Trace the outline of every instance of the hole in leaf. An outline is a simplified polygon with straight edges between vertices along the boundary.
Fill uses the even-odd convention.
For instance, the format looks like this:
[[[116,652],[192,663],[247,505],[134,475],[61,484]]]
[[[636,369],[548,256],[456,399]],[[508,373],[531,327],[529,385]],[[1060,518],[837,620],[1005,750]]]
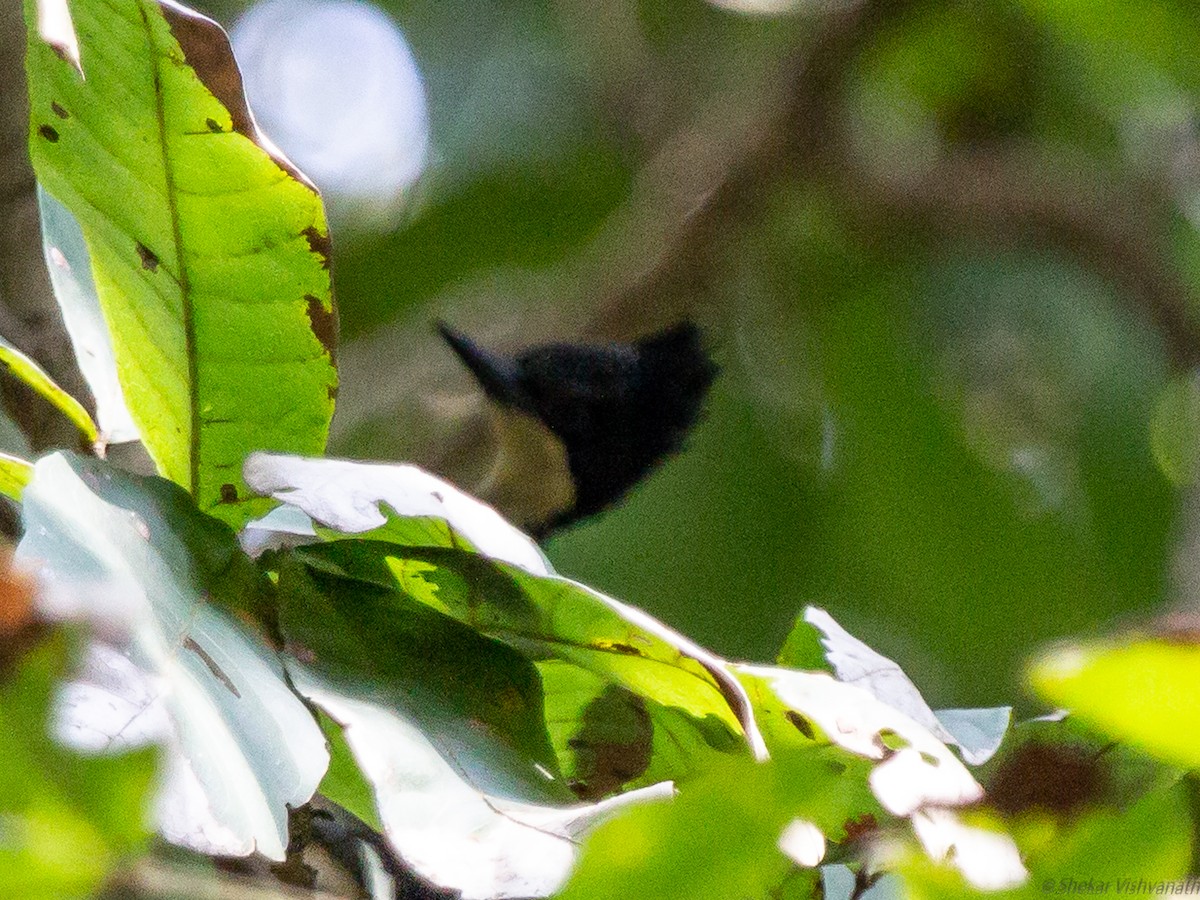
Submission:
[[[910,742],[900,734],[891,729],[881,729],[876,735],[876,741],[884,750],[896,751],[904,749],[910,746]]]
[[[59,139],[59,134],[56,129],[55,129],[49,125],[41,125],[38,129],[39,134],[45,139],[55,144]]]

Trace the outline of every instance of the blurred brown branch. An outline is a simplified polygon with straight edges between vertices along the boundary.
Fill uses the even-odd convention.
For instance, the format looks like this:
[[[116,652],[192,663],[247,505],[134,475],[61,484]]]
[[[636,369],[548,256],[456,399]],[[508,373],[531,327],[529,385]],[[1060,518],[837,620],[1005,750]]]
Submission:
[[[43,261],[35,177],[29,161],[27,143],[29,115],[24,67],[25,37],[21,3],[0,3],[0,334],[42,364],[69,393],[86,401],[88,392],[79,374]],[[0,379],[0,392],[10,416],[21,427],[34,449],[77,445],[78,439],[73,427],[44,401],[22,385],[9,378]]]
[[[661,324],[646,317],[662,318],[664,310],[687,311],[713,282],[720,244],[761,217],[764,202],[783,180],[821,177],[833,179],[868,234],[880,235],[903,224],[935,238],[974,233],[1001,244],[1031,242],[1058,249],[1121,287],[1120,294],[1156,327],[1174,369],[1187,370],[1200,363],[1200,323],[1189,309],[1189,291],[1168,256],[1169,236],[1162,231],[1171,194],[1167,186],[1136,183],[1115,172],[1098,172],[1091,160],[1066,169],[1062,159],[1033,158],[1023,147],[956,150],[918,177],[891,177],[871,170],[857,158],[844,132],[839,109],[844,78],[854,60],[887,20],[903,13],[906,3],[891,0],[845,6],[829,14],[816,31],[812,45],[797,52],[776,81],[781,86],[775,113],[746,134],[743,145],[726,159],[705,200],[688,216],[659,257],[659,265],[619,293],[611,290],[590,330],[596,334],[639,333]],[[685,156],[675,162],[677,171],[690,162]]]

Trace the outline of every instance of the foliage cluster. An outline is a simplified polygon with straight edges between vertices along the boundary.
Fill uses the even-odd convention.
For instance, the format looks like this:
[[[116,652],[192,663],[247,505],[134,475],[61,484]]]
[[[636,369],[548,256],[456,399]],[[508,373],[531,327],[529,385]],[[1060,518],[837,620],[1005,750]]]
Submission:
[[[104,328],[71,330],[79,357],[112,361],[90,372],[96,419],[16,349],[0,348],[6,367],[62,411],[95,453],[0,459],[0,489],[20,506],[23,534],[0,598],[0,737],[7,763],[0,775],[0,894],[27,897],[197,894],[236,883],[213,859],[258,855],[282,883],[317,888],[305,856],[317,815],[351,823],[352,868],[381,897],[400,860],[412,891],[469,897],[828,897],[894,891],[917,897],[1075,893],[1074,885],[1104,884],[1109,893],[1179,892],[1196,869],[1195,769],[1200,767],[1200,657],[1189,618],[1106,640],[1085,640],[1040,651],[1027,667],[1032,695],[1071,714],[1011,723],[1008,709],[932,710],[899,667],[849,634],[821,608],[803,610],[773,666],[730,662],[638,610],[560,574],[535,543],[478,500],[413,466],[358,463],[324,457],[337,386],[336,325],[325,214],[315,188],[258,133],[222,31],[175,3],[121,0],[26,0],[31,152],[43,191],[46,255],[67,322],[103,321]],[[855,346],[887,335],[869,292],[862,304],[830,312],[829,334]],[[101,458],[117,435],[140,439],[159,475],[132,475]],[[1189,451],[1169,394],[1159,424],[1160,456],[1175,463]],[[906,527],[948,533],[926,505]]]

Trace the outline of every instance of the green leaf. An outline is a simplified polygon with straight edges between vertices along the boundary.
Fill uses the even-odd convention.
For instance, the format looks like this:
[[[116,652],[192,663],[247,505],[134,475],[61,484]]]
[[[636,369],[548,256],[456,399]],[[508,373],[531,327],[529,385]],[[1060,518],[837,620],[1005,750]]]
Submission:
[[[278,579],[279,625],[290,653],[344,694],[367,699],[393,710],[423,730],[424,735],[475,784],[488,792],[540,799],[572,800],[562,780],[553,778],[558,766],[543,721],[541,681],[532,663],[505,644],[491,639],[420,602],[401,590],[338,575],[319,567],[305,566],[301,557],[283,556]],[[359,548],[356,541],[345,548],[352,553]]]
[[[598,828],[586,841],[578,868],[559,897],[564,900],[638,897],[647,900],[687,900],[697,897],[766,898],[792,877],[792,865],[779,849],[787,825],[797,819],[838,819],[845,811],[842,774],[812,752],[783,754],[761,765],[745,758],[728,758],[706,775],[682,787],[676,799],[640,805]],[[813,866],[824,854],[824,844],[813,837],[806,851]]]
[[[33,465],[27,461],[0,451],[0,493],[16,501],[20,501],[25,488],[33,477]]]
[[[342,806],[374,829],[381,831],[383,827],[373,798],[371,785],[357,763],[344,734],[343,726],[325,714],[318,712],[318,721],[329,745],[330,755],[329,767],[319,786],[319,793]]]
[[[967,710],[957,709],[934,713],[917,688],[895,662],[880,654],[842,628],[825,610],[809,606],[788,637],[784,651],[797,660],[810,659],[814,650],[824,655],[819,664],[810,668],[829,669],[839,681],[862,687],[883,703],[913,719],[941,741],[958,746],[965,761],[972,765],[979,765],[987,761],[1001,744],[1011,716],[1011,708]],[[816,647],[805,646],[811,641],[816,641]],[[946,725],[947,721],[955,725],[954,730]]]
[[[287,808],[309,800],[329,762],[324,738],[308,710],[292,692],[276,654],[222,608],[257,609],[262,577],[241,551],[229,526],[198,512],[188,494],[167,480],[129,475],[98,460],[55,454],[39,460],[22,502],[25,535],[17,549],[17,558],[36,562],[46,593],[105,623],[105,639],[92,642],[81,674],[66,692],[59,729],[74,744],[98,749],[164,741],[172,751],[157,809],[159,830],[170,840],[209,853],[244,855],[255,850],[272,859],[283,859],[287,838]]]
[[[548,563],[535,542],[503,519],[493,508],[414,465],[374,464],[332,459],[310,459],[257,452],[248,458],[243,469],[247,485],[260,494],[271,497],[303,512],[324,529],[324,538],[351,535],[407,546],[469,549],[489,557],[514,563],[532,571],[549,571]]]
[[[712,734],[717,745],[732,750],[730,737],[742,734],[743,720],[730,701],[745,703],[744,695],[717,681],[712,671],[724,663],[714,659],[643,615],[581,585],[556,576],[535,575],[519,567],[486,558],[468,551],[433,547],[398,547],[384,543],[345,540],[297,549],[292,553],[312,570],[328,572],[406,594],[412,601],[432,608],[506,644],[535,661],[558,660],[591,673],[645,700],[678,710],[704,726],[693,739]]]
[[[0,768],[0,809],[3,821],[0,843],[0,896],[49,900],[90,895],[116,865],[143,849],[149,839],[148,806],[158,753],[151,749],[117,755],[82,756],[59,746],[48,734],[48,715],[57,682],[68,668],[70,659],[68,635],[59,633],[24,657],[16,674],[0,687],[0,752],[5,762]]]
[[[35,0],[27,0],[32,156],[40,182],[77,217],[87,243],[126,402],[161,473],[189,489],[200,507],[238,525],[270,504],[246,499],[239,472],[245,455],[258,448],[318,453],[324,450],[337,378],[332,359],[335,326],[328,260],[328,232],[319,197],[302,175],[264,149],[241,93],[240,80],[224,33],[213,23],[181,7],[140,0],[78,0],[71,5],[82,73],[37,33]]]
[[[1127,742],[1166,762],[1192,769],[1200,768],[1200,701],[1196,687],[1200,682],[1200,646],[1187,641],[1136,639],[1123,642],[1100,642],[1055,647],[1040,657],[1029,669],[1029,682],[1036,693],[1048,702],[1066,708],[1081,720],[1117,740]]]
[[[1156,462],[1165,475],[1176,485],[1183,486],[1194,483],[1197,472],[1197,462],[1200,457],[1200,386],[1190,374],[1173,380],[1162,390],[1155,405],[1150,425],[1150,444]]]
[[[414,466],[369,464],[256,454],[246,461],[245,476],[250,487],[303,511],[320,525],[337,533],[386,537],[388,541],[341,541],[298,549],[295,554],[312,568],[396,590],[517,649],[540,665],[547,699],[561,693],[579,714],[600,695],[595,684],[576,697],[582,683],[565,669],[550,670],[544,663],[558,659],[642,698],[655,725],[655,744],[688,734],[673,755],[680,762],[715,748],[732,753],[731,738],[740,738],[758,756],[764,749],[745,691],[725,661],[634,608],[553,573],[537,545],[488,506]],[[577,761],[563,756],[569,726],[560,722],[555,731],[561,761],[574,774]],[[687,771],[654,769],[655,777],[683,777]],[[586,797],[596,796],[580,783]]]
[[[11,375],[25,384],[57,409],[76,426],[89,444],[95,444],[99,437],[97,426],[81,403],[68,393],[38,364],[4,339],[0,337],[0,365]]]

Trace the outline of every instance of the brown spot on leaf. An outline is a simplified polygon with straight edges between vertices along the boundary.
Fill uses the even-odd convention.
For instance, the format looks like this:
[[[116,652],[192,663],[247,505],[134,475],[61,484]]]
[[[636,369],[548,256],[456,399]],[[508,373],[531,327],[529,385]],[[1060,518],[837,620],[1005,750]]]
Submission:
[[[306,294],[307,312],[312,331],[332,358],[335,352],[337,336],[337,327],[336,314],[326,309],[319,298],[311,294]]]
[[[199,657],[214,676],[236,697],[240,698],[240,693],[236,686],[228,676],[205,650],[190,637],[186,637],[183,643],[183,647],[193,652]]]
[[[140,242],[136,242],[136,246],[137,252],[143,268],[151,272],[156,272],[159,265],[159,258],[148,248]]]
[[[55,101],[51,103],[51,110],[61,119],[67,119],[70,115],[66,109],[57,102]]]
[[[621,642],[604,639],[599,639],[591,642],[591,647],[594,649],[609,652],[613,652],[628,655],[640,655],[639,650],[630,644]]]
[[[209,131],[215,133],[223,133],[223,130],[220,124],[215,120],[211,118],[207,118],[205,123]]]
[[[621,688],[609,687],[584,710],[579,731],[567,741],[576,758],[576,771],[569,788],[582,800],[595,801],[614,793],[627,783],[645,772],[650,763],[653,729],[643,699]]]
[[[785,714],[786,718],[809,740],[816,740],[816,735],[811,722],[804,716],[792,710],[788,710]]]
[[[233,131],[243,135],[263,148],[278,166],[293,178],[315,191],[311,181],[273,147],[264,146],[259,133],[254,124],[245,96],[242,79],[225,32],[216,22],[177,4],[163,4],[159,7],[184,55],[184,59],[208,89],[230,114]]]
[[[211,20],[180,6],[164,4],[160,8],[183,52],[186,61],[209,90],[230,113],[234,130],[253,140],[257,138],[245,98],[241,76],[233,57],[227,36],[221,27]]]
[[[43,125],[39,126],[38,131],[41,137],[52,143],[58,142],[60,136],[56,129],[49,125]]]
[[[314,226],[310,225],[300,233],[308,243],[311,251],[321,257],[323,269],[329,270],[332,248],[331,241],[327,233],[323,234]]]
[[[223,483],[220,488],[220,498],[222,503],[236,503],[238,499],[237,489],[232,483]]]

